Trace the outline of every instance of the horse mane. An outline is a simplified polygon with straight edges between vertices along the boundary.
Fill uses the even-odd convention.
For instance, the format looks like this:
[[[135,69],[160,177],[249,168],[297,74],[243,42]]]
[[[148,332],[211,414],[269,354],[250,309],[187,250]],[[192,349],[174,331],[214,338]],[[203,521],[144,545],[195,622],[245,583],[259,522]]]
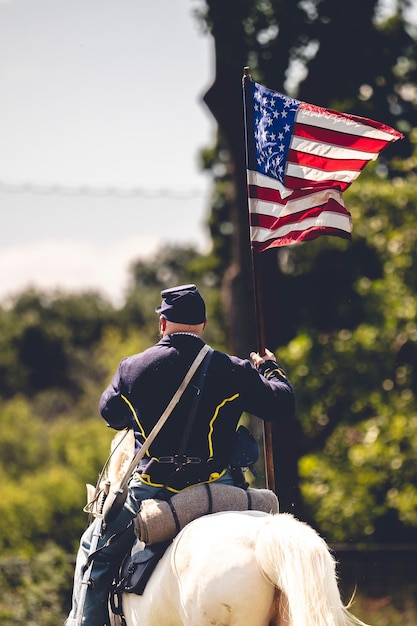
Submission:
[[[112,485],[121,481],[123,478],[134,456],[134,438],[133,429],[129,429],[117,432],[112,441],[111,446],[111,453],[110,455],[106,473],[106,478]]]
[[[97,510],[97,498],[100,492],[108,493],[110,486],[118,484],[123,478],[134,455],[134,435],[132,429],[124,430],[116,433],[111,443],[110,454],[100,477],[98,485],[95,487],[90,484],[86,484],[87,496],[87,506],[83,509],[90,514]]]

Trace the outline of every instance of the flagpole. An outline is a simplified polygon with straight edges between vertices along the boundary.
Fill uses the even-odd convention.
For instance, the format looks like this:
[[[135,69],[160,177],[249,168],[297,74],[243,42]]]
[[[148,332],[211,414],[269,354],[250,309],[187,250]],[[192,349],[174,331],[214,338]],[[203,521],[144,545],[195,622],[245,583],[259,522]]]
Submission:
[[[265,335],[264,326],[263,303],[263,293],[261,281],[260,262],[260,254],[252,249],[252,270],[254,289],[255,309],[257,338],[258,352],[261,356],[265,356]],[[266,488],[276,492],[273,446],[272,426],[270,422],[263,421],[263,438],[264,452],[265,470]]]
[[[254,250],[251,245],[252,272],[254,295],[254,303],[257,341],[257,348],[258,352],[261,356],[265,356],[265,335],[263,305],[263,299],[259,253]],[[275,473],[273,451],[272,427],[270,422],[263,421],[263,437],[266,487],[275,492],[276,488],[275,483]],[[242,78],[244,99],[244,121],[245,133],[246,161],[248,165],[248,147],[249,143],[248,130],[248,126],[253,128],[253,125],[248,125],[248,115],[252,115],[251,90],[250,86],[251,82],[250,67],[244,67],[244,73]],[[253,137],[249,140],[253,141]],[[248,205],[247,209],[249,213]]]

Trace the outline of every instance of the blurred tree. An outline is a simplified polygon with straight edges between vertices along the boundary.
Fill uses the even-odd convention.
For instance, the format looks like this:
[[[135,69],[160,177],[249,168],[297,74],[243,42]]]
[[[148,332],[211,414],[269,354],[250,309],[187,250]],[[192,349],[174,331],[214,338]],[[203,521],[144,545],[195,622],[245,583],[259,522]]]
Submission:
[[[87,521],[87,515],[81,511],[86,501],[85,482],[95,483],[109,451],[111,438],[115,432],[106,428],[104,421],[96,415],[83,420],[75,404],[66,415],[59,414],[52,423],[45,423],[43,416],[34,413],[32,403],[21,396],[0,404],[0,476],[2,484],[2,496],[0,504],[0,549],[3,554],[7,552],[29,554],[43,546],[46,540],[52,541],[72,552]],[[99,395],[97,391],[94,404],[97,405]]]
[[[64,606],[69,604],[68,591],[72,574],[72,566],[63,550],[49,543],[42,552],[29,557],[17,557],[0,560],[0,626],[35,626],[39,624],[43,626],[53,626],[64,621],[66,616],[63,610]]]
[[[329,537],[339,541],[348,535],[354,540],[371,538],[376,541],[417,541],[417,519],[415,515],[417,499],[417,467],[415,462],[417,447],[417,312],[415,271],[417,234],[414,226],[417,202],[415,179],[417,158],[413,157],[395,165],[407,176],[378,180],[371,172],[363,175],[362,181],[348,191],[348,199],[360,244],[370,253],[371,270],[367,271],[366,258],[353,275],[345,304],[349,310],[352,301],[357,303],[362,314],[352,322],[341,314],[339,326],[335,317],[332,324],[308,326],[283,349],[298,391],[299,417],[304,431],[301,466],[303,492],[311,510]],[[415,132],[409,138],[415,142]]]
[[[192,247],[172,246],[164,246],[149,259],[136,261],[131,268],[131,280],[125,304],[121,312],[121,317],[127,328],[139,327],[151,338],[158,339],[158,318],[155,313],[155,309],[160,303],[161,299],[160,292],[168,287],[183,284],[193,283],[197,284],[205,298],[209,323],[205,335],[206,340],[214,346],[220,347],[224,345],[224,320],[220,303],[219,285],[221,281],[218,269],[220,257],[213,252],[206,254],[202,254]]]
[[[83,387],[85,377],[94,376],[94,369],[88,358],[88,351],[100,338],[106,325],[115,323],[114,308],[98,294],[90,293],[71,295],[56,293],[43,293],[32,290],[28,290],[17,296],[8,306],[0,309],[0,374],[0,396],[9,397],[20,392],[33,395],[43,390],[54,388],[60,389],[72,394],[80,394]]]
[[[417,123],[415,74],[417,54],[413,29],[407,18],[408,3],[399,1],[388,6],[376,0],[356,0],[342,7],[337,0],[312,0],[296,3],[289,0],[207,0],[199,16],[214,39],[216,80],[203,98],[219,124],[217,143],[203,154],[203,165],[212,170],[215,184],[211,225],[216,250],[230,250],[230,261],[223,273],[223,290],[229,341],[233,352],[245,354],[253,347],[254,337],[252,297],[246,192],[245,157],[241,86],[243,65],[249,65],[254,78],[268,87],[316,104],[377,119],[398,128],[406,134],[406,140],[385,150],[369,180],[376,187],[389,177],[405,178],[399,161],[391,161],[395,153],[410,159],[413,152],[410,131]],[[387,270],[383,248],[362,235],[356,214],[354,218],[355,238],[353,244],[323,239],[304,245],[263,253],[260,258],[264,303],[266,345],[274,349],[292,341],[302,346],[307,338],[314,343],[317,336],[338,337],[339,332],[348,333],[353,342],[356,330],[363,324],[385,324],[387,311],[379,299],[364,292],[362,286],[383,281]],[[339,406],[351,407],[354,370],[349,370],[350,384],[340,382],[337,393],[330,393],[325,373],[337,356],[331,347],[323,364],[319,346],[309,354],[308,373],[299,383],[310,385],[313,393],[306,395],[297,385],[299,418],[303,433],[294,425],[289,429],[274,428],[275,464],[281,507],[305,516],[297,490],[297,459],[311,446],[320,449],[346,415]],[[324,406],[320,419],[328,423],[316,439],[309,425],[311,406],[314,420],[314,404],[327,403],[329,394],[334,408]],[[372,196],[364,206],[370,218],[381,210],[389,214],[390,194],[381,192],[377,207]],[[353,187],[359,195],[362,183],[360,179]],[[376,384],[380,370],[366,385]],[[358,423],[368,415],[358,413]],[[409,208],[415,213],[415,204]]]

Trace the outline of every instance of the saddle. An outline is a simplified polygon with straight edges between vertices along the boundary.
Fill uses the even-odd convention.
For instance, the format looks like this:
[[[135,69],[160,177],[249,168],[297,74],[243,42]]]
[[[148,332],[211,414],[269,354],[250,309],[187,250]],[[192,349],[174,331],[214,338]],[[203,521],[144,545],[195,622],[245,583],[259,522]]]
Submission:
[[[132,593],[142,595],[153,571],[176,535],[190,522],[204,515],[225,511],[237,511],[256,510],[268,513],[278,513],[278,500],[274,492],[266,489],[244,489],[237,487],[214,483],[195,486],[174,495],[168,501],[155,499],[144,500],[135,521],[135,531],[139,541],[135,545],[134,550],[124,559],[117,578],[111,591],[110,605],[114,614],[121,615],[122,593]]]

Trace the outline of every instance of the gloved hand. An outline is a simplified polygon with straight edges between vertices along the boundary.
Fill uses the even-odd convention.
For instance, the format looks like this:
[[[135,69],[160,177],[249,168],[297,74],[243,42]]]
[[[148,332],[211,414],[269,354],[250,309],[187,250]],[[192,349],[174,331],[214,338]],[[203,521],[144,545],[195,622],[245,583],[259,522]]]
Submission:
[[[262,356],[258,353],[252,352],[250,353],[250,357],[254,366],[258,369],[258,368],[260,364],[271,360],[276,362],[276,358],[274,354],[266,348],[265,349],[265,355]]]

